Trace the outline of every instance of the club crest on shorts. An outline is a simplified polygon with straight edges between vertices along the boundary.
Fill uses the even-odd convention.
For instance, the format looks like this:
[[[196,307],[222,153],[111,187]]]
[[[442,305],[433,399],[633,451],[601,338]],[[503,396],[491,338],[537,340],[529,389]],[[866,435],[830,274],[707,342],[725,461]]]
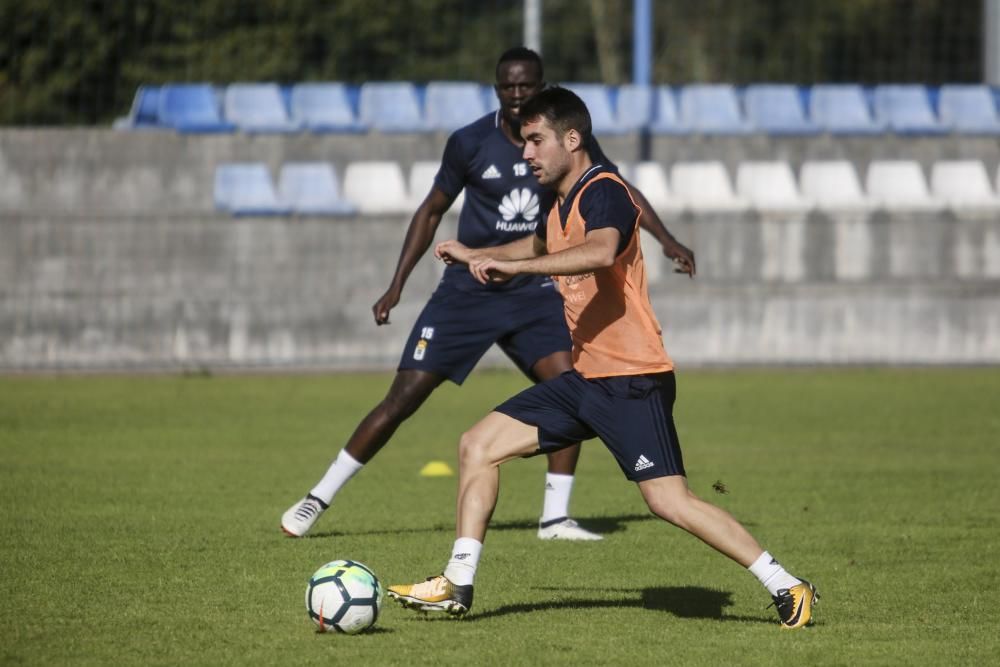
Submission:
[[[425,339],[420,339],[416,345],[413,354],[413,359],[419,361],[423,360],[425,355],[426,350],[428,346],[428,341]]]

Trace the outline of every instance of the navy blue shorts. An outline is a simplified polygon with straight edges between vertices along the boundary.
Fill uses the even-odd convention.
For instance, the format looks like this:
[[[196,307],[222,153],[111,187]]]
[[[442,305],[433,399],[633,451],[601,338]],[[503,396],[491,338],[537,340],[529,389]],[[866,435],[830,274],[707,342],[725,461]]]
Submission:
[[[562,299],[551,280],[508,291],[476,292],[462,291],[442,282],[436,289],[414,325],[402,355],[398,370],[417,369],[445,377],[460,385],[494,342],[530,378],[536,380],[530,370],[536,362],[556,352],[571,350],[572,345],[565,319]]]
[[[602,378],[587,380],[574,370],[527,389],[500,405],[494,410],[537,428],[541,451],[551,451],[587,439],[599,437],[613,454],[626,477],[631,480],[638,481],[673,475],[686,475],[672,413],[676,392],[674,372],[643,375]]]

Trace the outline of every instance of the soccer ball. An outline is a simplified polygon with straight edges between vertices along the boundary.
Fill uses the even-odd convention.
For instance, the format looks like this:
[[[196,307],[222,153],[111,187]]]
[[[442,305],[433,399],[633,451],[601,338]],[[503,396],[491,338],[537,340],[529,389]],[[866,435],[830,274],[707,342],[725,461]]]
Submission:
[[[324,565],[310,577],[305,596],[306,608],[310,617],[322,632],[334,631],[347,634],[359,633],[373,626],[379,615],[383,593],[381,584],[371,569],[359,562],[348,560],[335,560]]]

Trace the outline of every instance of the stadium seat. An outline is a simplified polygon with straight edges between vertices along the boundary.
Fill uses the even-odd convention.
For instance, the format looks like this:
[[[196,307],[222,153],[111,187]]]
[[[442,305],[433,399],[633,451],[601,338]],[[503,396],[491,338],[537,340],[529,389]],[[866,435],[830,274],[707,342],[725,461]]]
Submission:
[[[610,91],[605,85],[594,83],[566,83],[562,86],[578,95],[586,105],[590,113],[593,132],[598,135],[613,135],[622,134],[627,131],[618,124],[613,110]]]
[[[496,95],[495,88],[491,85],[482,85],[481,90],[482,98],[487,112],[496,111],[499,107],[499,101]]]
[[[317,162],[297,163],[293,162],[282,165],[279,176],[278,195],[280,202],[290,208],[291,212],[301,215],[320,215],[347,216],[356,214],[358,208],[341,196],[335,168],[327,162]]]
[[[359,104],[359,114],[361,122],[371,129],[386,133],[422,132],[431,129],[422,114],[421,105],[416,87],[411,82],[367,82],[361,86]]]
[[[618,175],[623,179],[634,184],[635,172],[635,164],[627,162],[615,162],[615,166],[617,167]]]
[[[730,178],[723,163],[716,161],[675,163],[671,169],[670,182],[679,200],[684,207],[695,211],[708,210],[724,211],[729,210],[739,210],[748,208],[748,202],[734,193]]]
[[[234,130],[234,126],[222,119],[215,90],[210,84],[167,84],[160,89],[158,116],[161,123],[182,132],[229,132]]]
[[[811,201],[819,208],[826,210],[867,210],[873,207],[873,203],[863,191],[856,171],[852,163],[845,160],[836,160],[832,161],[808,161],[802,164],[800,176],[800,188],[804,197]]]
[[[1000,198],[993,190],[984,164],[979,160],[937,161],[931,168],[931,192],[934,197],[944,202],[950,207],[956,209],[965,209],[1000,208]]]
[[[658,86],[655,91],[654,105],[651,111],[652,117],[650,123],[650,129],[652,133],[662,135],[689,133],[690,129],[682,122],[674,92],[667,86]]]
[[[301,83],[292,87],[290,102],[291,119],[312,132],[352,133],[365,131],[365,127],[358,119],[350,100],[348,87],[341,83]]]
[[[760,130],[770,134],[814,134],[818,132],[817,126],[806,118],[798,89],[792,85],[750,85],[745,91],[744,104],[748,120]]]
[[[402,171],[398,163],[391,161],[362,161],[348,164],[345,171],[344,184],[344,196],[358,207],[359,211],[364,214],[393,214],[409,212],[411,205]]]
[[[896,160],[886,161],[876,160],[869,164],[865,187],[876,205],[889,209],[912,210],[922,210],[940,208],[941,203],[932,198],[921,167],[917,162],[909,160]]]
[[[274,188],[268,167],[262,163],[232,163],[218,165],[215,174],[214,201],[217,209],[226,211],[238,216],[262,215],[284,215],[290,213],[290,208],[279,201]]]
[[[655,89],[650,86],[634,84],[627,84],[618,87],[615,110],[618,123],[623,132],[634,132],[648,127],[652,120],[652,115]]]
[[[426,120],[432,130],[450,132],[474,122],[487,113],[479,83],[434,81],[427,85],[425,95]]]
[[[940,88],[938,99],[939,114],[941,123],[957,132],[969,134],[1000,134],[1000,120],[992,92],[986,85],[945,85]]]
[[[628,179],[646,198],[656,211],[667,212],[678,212],[682,207],[680,200],[671,192],[666,171],[660,163],[651,161],[636,163],[629,171]]]
[[[781,161],[772,161],[756,162],[743,162],[737,167],[736,188],[737,194],[747,200],[757,210],[793,212],[804,211],[810,207],[810,202],[800,194],[794,175],[788,163]]]
[[[159,104],[160,90],[158,86],[140,85],[137,89],[129,112],[126,116],[116,119],[113,124],[114,129],[159,129],[163,127],[159,119]]]
[[[812,86],[809,97],[809,114],[811,121],[821,129],[833,134],[843,135],[856,134],[871,134],[884,132],[885,128],[883,123],[874,119],[867,99],[861,86],[846,84],[820,84]]]
[[[223,107],[226,119],[234,124],[242,131],[249,133],[279,133],[294,132],[301,129],[300,124],[290,120],[279,86],[272,83],[232,83],[225,88]]]
[[[738,97],[733,86],[724,84],[692,84],[682,88],[680,94],[680,115],[683,125],[692,131],[704,134],[746,134],[752,132],[754,128],[741,114]]]
[[[876,117],[883,121],[891,131],[901,134],[939,134],[949,131],[938,120],[932,108],[927,89],[921,85],[884,85],[876,87],[873,98]]]
[[[434,180],[440,168],[440,163],[435,161],[417,161],[411,166],[408,184],[408,190],[410,198],[410,208],[414,209],[421,204],[434,185]],[[458,213],[464,203],[464,188],[458,195],[448,211]]]

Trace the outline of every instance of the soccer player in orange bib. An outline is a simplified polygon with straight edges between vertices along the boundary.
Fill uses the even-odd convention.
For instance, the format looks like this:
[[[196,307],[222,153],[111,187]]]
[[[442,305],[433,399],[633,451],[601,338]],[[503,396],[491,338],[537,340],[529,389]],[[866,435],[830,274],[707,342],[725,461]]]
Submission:
[[[672,412],[675,395],[674,365],[663,347],[661,331],[648,298],[645,270],[638,235],[639,209],[621,179],[604,165],[593,163],[585,149],[592,127],[585,104],[569,90],[551,87],[528,100],[521,109],[524,156],[540,184],[556,191],[558,201],[536,233],[505,245],[473,250],[454,240],[437,244],[434,254],[448,263],[466,263],[472,276],[482,283],[507,280],[519,274],[552,275],[558,280],[572,341],[573,370],[534,386],[504,402],[461,437],[456,540],[444,573],[417,584],[389,586],[388,594],[408,608],[462,615],[471,609],[474,579],[488,524],[498,497],[499,465],[513,459],[553,450],[598,436],[614,456],[626,477],[635,482],[652,513],[683,529],[751,571],[770,592],[783,628],[799,628],[810,622],[817,597],[815,586],[788,573],[732,515],[694,495],[689,489]]]

